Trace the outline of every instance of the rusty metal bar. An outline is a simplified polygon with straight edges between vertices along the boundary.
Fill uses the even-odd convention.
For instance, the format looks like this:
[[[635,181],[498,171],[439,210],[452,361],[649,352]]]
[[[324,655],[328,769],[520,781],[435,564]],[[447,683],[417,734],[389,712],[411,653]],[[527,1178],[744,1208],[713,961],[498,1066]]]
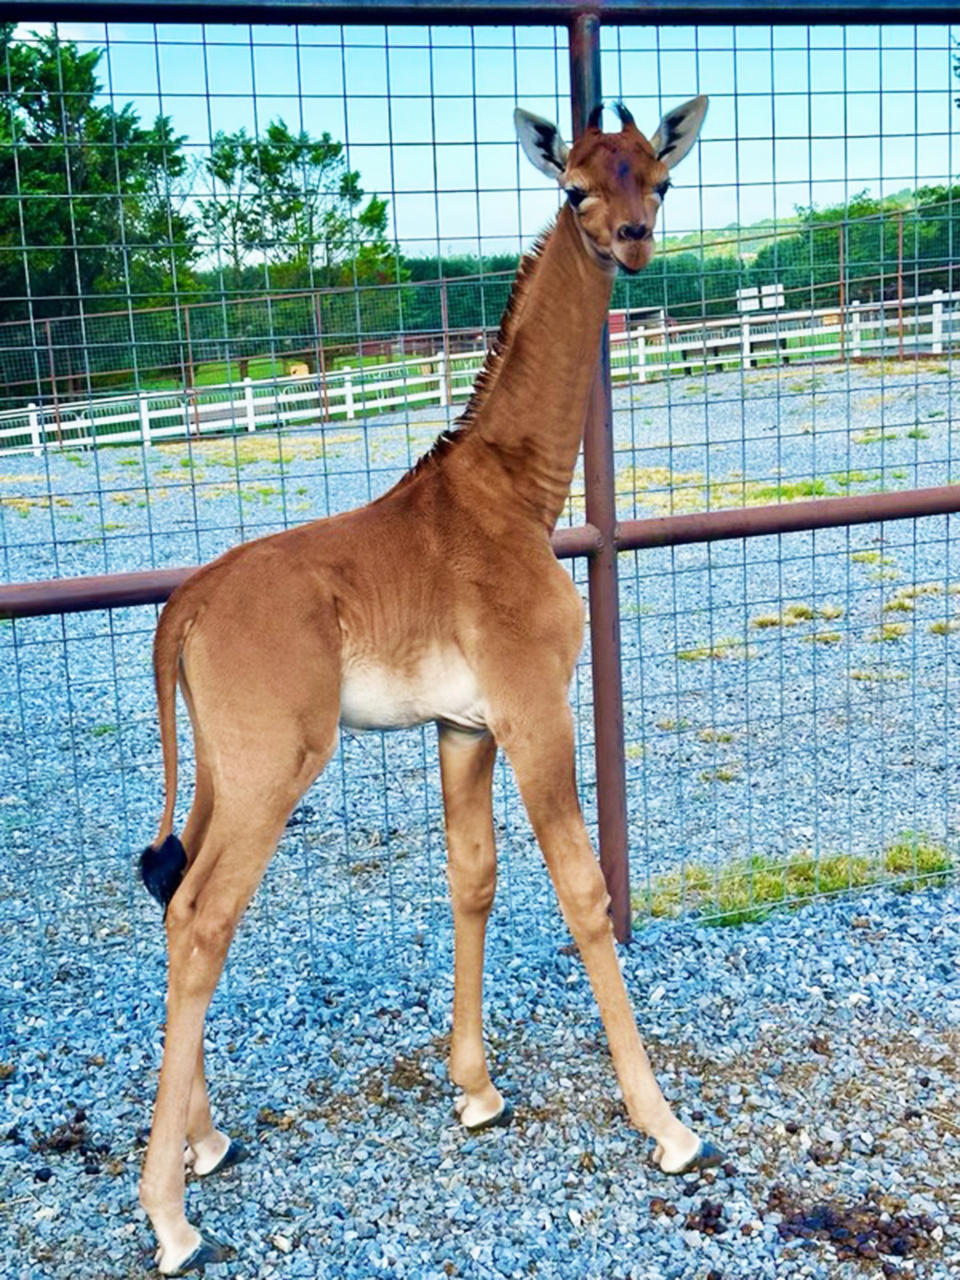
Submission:
[[[615,471],[608,326],[604,326],[598,370],[590,400],[584,436],[586,519],[600,531],[601,545],[589,561],[589,608],[594,709],[596,789],[599,856],[610,899],[610,911],[615,935],[620,942],[629,941],[631,925],[625,747],[624,739],[618,568],[615,538],[616,520]],[[576,137],[586,128],[589,115],[601,101],[600,20],[591,14],[576,19],[570,30],[570,60],[573,131]]]
[[[196,566],[178,568],[8,584],[0,583],[0,619],[34,617],[163,603],[178,585],[195,572]],[[557,558],[568,559],[594,555],[603,544],[599,531],[588,523],[577,527],[559,529],[553,535],[552,544]]]
[[[70,22],[121,21],[129,22],[270,23],[323,23],[419,25],[546,25],[554,23],[575,25],[586,7],[568,0],[427,0],[365,0],[361,7],[340,0],[282,0],[269,6],[262,0],[124,0],[7,0],[4,11],[12,21],[60,20]],[[906,23],[926,24],[950,22],[956,11],[956,0],[873,0],[799,0],[792,4],[775,4],[767,0],[597,0],[588,10],[608,23],[640,23],[650,25],[774,25]]]
[[[180,568],[0,585],[0,619],[21,618],[163,603],[178,585],[195,571],[195,567]]]
[[[612,533],[617,551],[624,551],[774,535],[960,513],[960,484],[920,489],[709,511],[682,515],[619,522]],[[49,615],[161,603],[196,569],[189,567],[0,585],[0,619]],[[595,525],[589,524],[556,530],[551,541],[557,558],[595,557],[610,543]]]

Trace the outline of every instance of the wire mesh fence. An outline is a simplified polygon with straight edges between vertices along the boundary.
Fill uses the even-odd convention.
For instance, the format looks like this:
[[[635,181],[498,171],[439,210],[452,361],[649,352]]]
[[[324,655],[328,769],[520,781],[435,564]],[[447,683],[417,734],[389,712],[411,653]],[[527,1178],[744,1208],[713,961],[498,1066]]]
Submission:
[[[517,102],[570,128],[567,31],[554,28],[70,24],[5,29],[0,335],[0,547],[8,582],[199,564],[242,540],[354,506],[385,490],[454,419],[502,310],[517,256],[550,217],[557,199],[519,160],[509,118]],[[661,251],[641,278],[619,281],[610,318],[617,515],[633,518],[954,483],[957,312],[954,34],[947,24],[915,27],[612,27],[602,32],[603,81],[649,131],[667,107],[702,90],[712,97],[708,128],[664,204]],[[953,855],[950,768],[957,595],[948,516],[923,521],[626,555],[620,564],[633,894],[637,912],[764,908],[765,902],[876,878],[940,877]],[[133,945],[141,913],[128,857],[152,832],[161,790],[148,663],[152,609],[1,624],[4,735],[3,820],[17,867],[53,847],[64,878],[53,886],[12,869],[5,909],[7,936],[32,937],[50,977],[75,945]],[[344,741],[335,767],[297,813],[260,912],[293,910],[310,954],[317,921],[384,951],[444,946],[441,813],[430,733]],[[558,927],[506,772],[497,799],[507,861],[503,911],[533,928]],[[583,806],[596,823],[588,645],[574,687]],[[584,520],[583,473],[578,472],[563,523]]]

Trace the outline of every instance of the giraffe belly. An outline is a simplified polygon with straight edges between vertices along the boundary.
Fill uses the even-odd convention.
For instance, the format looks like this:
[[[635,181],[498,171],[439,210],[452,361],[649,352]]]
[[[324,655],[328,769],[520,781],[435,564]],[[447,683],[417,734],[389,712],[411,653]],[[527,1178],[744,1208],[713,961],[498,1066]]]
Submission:
[[[356,729],[398,729],[433,720],[472,730],[480,730],[486,727],[485,706],[474,675],[459,652],[445,653],[439,651],[426,656],[410,671],[400,672],[378,664],[362,661],[347,664],[341,690],[340,723],[346,727]]]

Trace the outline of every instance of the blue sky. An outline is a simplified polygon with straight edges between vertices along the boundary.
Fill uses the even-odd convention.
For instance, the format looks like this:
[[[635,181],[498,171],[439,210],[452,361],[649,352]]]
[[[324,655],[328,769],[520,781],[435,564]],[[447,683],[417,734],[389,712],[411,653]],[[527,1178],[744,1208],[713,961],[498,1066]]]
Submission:
[[[110,24],[60,24],[63,37],[106,49],[99,71],[116,106],[131,102],[145,121],[163,110],[200,157],[217,129],[254,131],[278,116],[315,134],[325,130],[348,143],[351,165],[360,170],[364,187],[390,199],[393,235],[407,252],[512,251],[535,236],[556,207],[556,193],[519,153],[512,137],[512,110],[517,102],[570,130],[565,29],[428,28],[167,25]],[[678,170],[663,216],[665,230],[676,233],[792,215],[795,205],[836,203],[864,188],[879,194],[946,180],[960,169],[960,82],[952,75],[953,39],[950,27],[604,28],[603,83],[606,100],[623,97],[646,132],[652,132],[662,112],[701,91],[712,100],[699,147]]]

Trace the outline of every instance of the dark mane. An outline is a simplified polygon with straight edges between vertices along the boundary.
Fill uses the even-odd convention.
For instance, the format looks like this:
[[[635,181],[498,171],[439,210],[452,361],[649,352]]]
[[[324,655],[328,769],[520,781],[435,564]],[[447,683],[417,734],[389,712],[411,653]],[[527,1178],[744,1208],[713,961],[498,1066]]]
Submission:
[[[399,481],[399,486],[407,483],[428,466],[436,464],[442,457],[461,442],[473,427],[480,409],[494,386],[511,343],[518,313],[547,241],[553,230],[552,223],[539,237],[531,249],[522,256],[497,334],[486,355],[484,363],[475,380],[470,398],[463,412],[456,420],[454,426],[441,432],[430,448]]]

